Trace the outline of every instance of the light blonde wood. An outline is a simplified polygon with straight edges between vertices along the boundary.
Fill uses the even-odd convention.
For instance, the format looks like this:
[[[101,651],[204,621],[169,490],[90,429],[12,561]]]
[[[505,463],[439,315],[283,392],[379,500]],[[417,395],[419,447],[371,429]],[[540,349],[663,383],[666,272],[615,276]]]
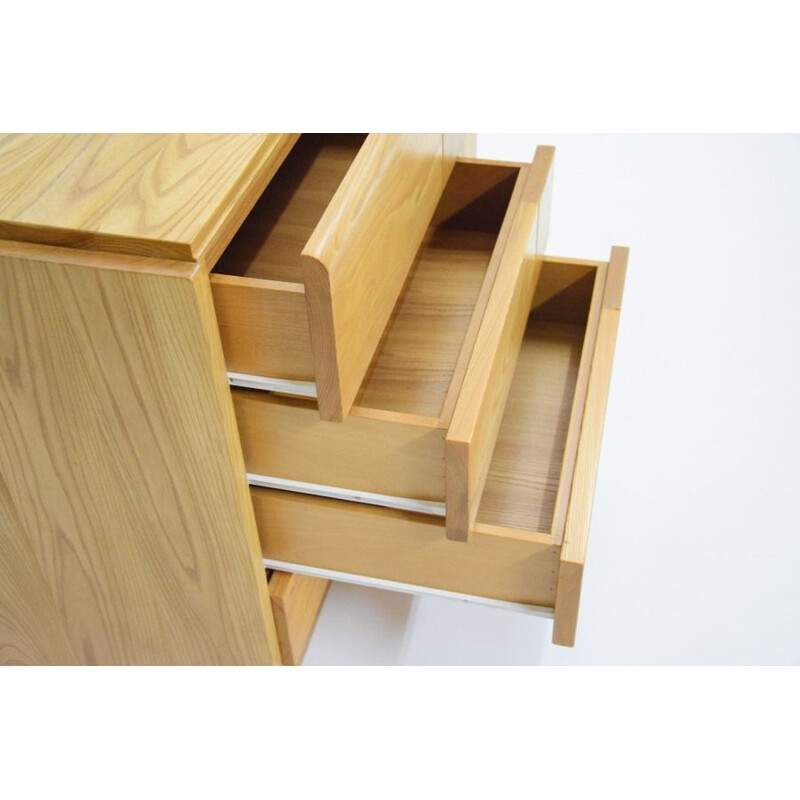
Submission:
[[[465,373],[474,340],[468,334],[477,332],[500,267],[506,257],[504,246],[515,223],[520,244],[510,255],[521,265],[525,233],[530,236],[532,217],[517,214],[527,173],[525,165],[498,168],[489,161],[464,168],[457,164],[441,203],[451,212],[441,219],[441,227],[430,230],[419,252],[352,413],[342,424],[320,423],[314,402],[283,399],[264,393],[247,392],[235,393],[238,418],[248,471],[261,475],[421,500],[444,501],[445,460],[444,437],[447,422],[440,415],[449,395],[457,392],[459,363]],[[450,228],[452,224],[473,226],[474,230]]]
[[[7,134],[0,136],[0,238],[199,262],[209,269],[297,139],[297,134]]]
[[[557,543],[562,541],[573,476],[590,372],[606,283],[607,265],[601,265],[595,270],[594,285],[585,327],[581,350],[580,364],[576,378],[574,391],[571,400],[571,406],[556,499],[552,522],[551,532]]]
[[[508,202],[504,203],[510,180],[499,178],[506,170],[498,170],[496,166],[488,168],[488,163],[476,163],[472,165],[461,165],[454,173],[443,200],[450,196],[457,178],[466,172],[472,185],[485,186],[485,179],[481,177],[484,173],[494,172],[498,176],[498,183],[488,190],[500,207],[508,206],[500,227],[495,246],[480,293],[475,304],[475,310],[464,338],[440,417],[442,427],[449,427],[461,390],[487,306],[501,266],[504,262],[508,240],[517,218],[517,212],[528,175],[528,168],[523,165],[516,169],[512,169],[510,177],[515,178],[513,191]],[[462,200],[455,205],[460,211],[456,213],[456,218],[461,219],[466,206]],[[484,216],[474,220],[478,225],[485,224],[487,220]],[[474,200],[469,203],[473,208],[476,204]],[[458,193],[463,199],[463,191]]]
[[[350,134],[303,134],[217,266],[216,273],[232,276],[299,282],[305,284],[308,319],[321,418],[340,421],[350,408],[378,344],[453,163],[443,160],[443,134],[372,134],[368,136]],[[240,344],[237,349],[255,354],[282,347],[286,337],[262,345]],[[264,359],[255,358],[235,371],[264,375]],[[230,328],[228,338],[248,340],[253,332]],[[271,372],[267,377],[286,377]],[[270,313],[265,307],[258,316]]]
[[[0,252],[0,412],[5,423],[0,430],[0,546],[15,577],[1,589],[3,610],[1,653],[10,661],[101,663],[270,663],[278,660],[278,650],[253,517],[207,277],[196,267],[99,254],[82,255],[50,247],[1,243]]]
[[[309,265],[306,282],[311,342],[317,371],[316,380],[322,419],[340,421],[349,412],[380,341],[443,188],[442,134],[384,134],[367,139],[303,250]]]
[[[428,235],[419,252],[355,402],[356,406],[428,416],[440,417],[452,382],[464,340],[474,316],[497,236],[481,232],[434,229]]]
[[[281,652],[282,663],[287,666],[297,666],[301,665],[330,584],[329,580],[276,571],[270,577],[269,588]]]
[[[561,468],[585,330],[582,326],[532,320],[528,324],[521,347],[479,508],[477,523],[490,524],[550,534],[560,478]]]
[[[501,228],[515,184],[518,180],[521,169],[526,169],[527,165],[520,163],[499,163],[491,160],[459,159],[454,166],[445,189],[434,212],[431,222],[431,227],[445,227],[453,229],[482,231],[496,234]]]
[[[608,395],[628,254],[627,248],[614,247],[612,251],[604,296],[604,307],[601,313],[575,465],[570,501],[561,551],[553,639],[554,643],[569,646],[574,646],[577,625],[582,575],[587,553],[589,528],[598,468],[603,427]]]
[[[547,533],[556,544],[561,542],[569,497],[599,319],[605,292],[607,264],[600,262],[588,268],[594,287],[583,301],[581,315],[577,317],[575,304],[559,305],[563,318],[542,311],[548,306],[537,302],[540,294],[551,297],[551,286],[560,285],[563,293],[585,294],[583,267],[566,260],[550,261],[544,263],[504,412],[482,498],[475,528],[487,523]],[[573,281],[572,287],[566,285],[568,279]]]
[[[539,216],[550,178],[554,149],[539,147],[527,176],[515,222],[510,233],[464,379],[446,439],[446,473],[447,537],[454,540],[466,541],[476,518],[491,459],[541,266],[538,243],[544,237]]]
[[[293,380],[314,381],[314,365],[311,351],[305,293],[302,285],[280,281],[261,280],[211,273],[211,287],[228,371]]]
[[[557,588],[557,599],[554,611],[553,636],[552,640],[554,644],[573,648],[575,644],[579,610],[584,564],[565,561],[559,561]]]
[[[307,265],[301,254],[366,140],[366,134],[302,134],[216,265],[214,274],[299,283],[304,283]]]
[[[281,397],[258,391],[233,390],[234,403],[247,469],[252,473],[361,491],[411,498],[442,501],[444,497],[444,431],[436,427],[355,416],[349,416],[342,424],[320,421],[316,403],[295,398]]]
[[[315,372],[308,323],[307,303],[303,286],[305,267],[302,251],[364,142],[365,134],[305,134],[297,142],[215,267],[211,280],[226,360],[231,371],[276,378],[315,381]]]
[[[531,310],[535,310],[546,305],[555,298],[571,289],[574,291],[575,284],[582,278],[595,274],[596,269],[601,266],[605,267],[607,262],[595,262],[589,263],[564,259],[555,259],[549,256],[544,256],[542,264],[542,268]],[[581,304],[578,318],[583,314],[584,304]],[[557,317],[562,321],[566,321],[565,316],[561,314]]]
[[[31,549],[25,528],[4,482],[0,479],[0,665],[72,665],[80,663],[66,635],[62,615]]]
[[[627,270],[627,263],[629,255],[629,248],[616,246],[612,248],[608,269],[607,284],[604,295],[603,304],[604,308],[620,310],[621,306]]]
[[[264,556],[276,560],[514,602],[553,607],[559,547],[538,540],[489,534],[473,534],[468,546],[445,539],[442,520],[434,517],[273,490],[253,488],[252,493]]]

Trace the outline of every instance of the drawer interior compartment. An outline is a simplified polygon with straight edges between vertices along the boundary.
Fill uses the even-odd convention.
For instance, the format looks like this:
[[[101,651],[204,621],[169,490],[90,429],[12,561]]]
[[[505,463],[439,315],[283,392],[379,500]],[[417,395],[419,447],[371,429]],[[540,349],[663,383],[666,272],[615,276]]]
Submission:
[[[263,553],[266,560],[502,601],[554,609],[554,642],[573,644],[599,452],[627,257],[625,248],[614,248],[609,263],[543,257],[540,278],[532,303],[476,519],[466,543],[447,540],[442,517],[263,488],[251,488]]]
[[[607,266],[602,263],[550,260],[543,263],[539,290],[534,297],[499,430],[477,516],[477,526],[491,526],[552,534],[559,542],[562,536],[595,341],[605,286]]]
[[[533,253],[540,231],[536,223],[550,172],[552,153],[543,147],[531,166],[471,161],[457,162],[347,420],[335,426],[320,420],[315,401],[244,389],[233,391],[247,468],[258,485],[285,488],[444,515],[457,538],[466,539],[470,522],[464,514],[457,525],[450,523],[451,496],[463,497],[482,488],[477,482],[470,487],[467,472],[451,476],[448,492],[448,439],[453,420],[465,427],[476,417],[502,411],[540,266]],[[488,451],[475,461],[487,470],[496,429],[457,443],[453,450],[456,459],[473,446]],[[477,509],[477,495],[468,499],[467,506]],[[465,395],[461,386],[469,379],[472,388]]]
[[[303,283],[305,265],[301,254],[366,140],[366,134],[303,134],[294,146],[215,267],[214,273],[251,278]]]
[[[447,179],[453,160],[444,158],[442,134],[302,134],[211,273],[211,286],[229,372],[264,378],[315,383],[321,417],[339,422],[348,412],[377,347]]]

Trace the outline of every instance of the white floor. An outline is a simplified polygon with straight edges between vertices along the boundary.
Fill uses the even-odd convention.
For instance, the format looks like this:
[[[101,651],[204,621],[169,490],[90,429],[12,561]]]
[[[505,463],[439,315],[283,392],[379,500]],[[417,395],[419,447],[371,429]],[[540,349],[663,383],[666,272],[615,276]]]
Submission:
[[[305,664],[644,664],[800,663],[800,275],[800,137],[574,136],[570,135],[479,136],[479,157],[529,160],[536,143],[557,145],[555,184],[548,253],[590,258],[607,257],[612,244],[630,245],[631,254],[608,411],[576,648],[567,650],[550,645],[550,621],[454,601],[409,596],[338,584],[331,589],[306,657]]]

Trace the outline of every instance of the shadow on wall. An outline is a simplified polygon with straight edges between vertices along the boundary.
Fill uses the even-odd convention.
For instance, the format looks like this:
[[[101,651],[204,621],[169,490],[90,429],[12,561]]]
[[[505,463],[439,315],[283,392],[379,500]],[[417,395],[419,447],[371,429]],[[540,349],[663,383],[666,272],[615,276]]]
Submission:
[[[545,645],[550,640],[552,623],[545,619],[465,602],[425,596],[416,596],[334,582],[329,591],[304,661],[304,665],[536,665],[541,663]]]

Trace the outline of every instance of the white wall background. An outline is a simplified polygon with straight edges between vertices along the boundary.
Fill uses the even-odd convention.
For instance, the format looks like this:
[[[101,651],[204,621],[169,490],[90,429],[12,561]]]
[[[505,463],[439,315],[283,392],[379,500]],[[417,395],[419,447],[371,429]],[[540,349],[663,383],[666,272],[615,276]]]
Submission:
[[[606,259],[612,244],[629,245],[631,252],[604,438],[576,648],[551,646],[550,621],[460,602],[415,597],[339,584],[332,586],[305,659],[306,664],[657,664],[800,663],[800,192],[800,137],[569,135],[480,135],[478,156],[529,161],[537,142],[558,147],[548,253]]]

